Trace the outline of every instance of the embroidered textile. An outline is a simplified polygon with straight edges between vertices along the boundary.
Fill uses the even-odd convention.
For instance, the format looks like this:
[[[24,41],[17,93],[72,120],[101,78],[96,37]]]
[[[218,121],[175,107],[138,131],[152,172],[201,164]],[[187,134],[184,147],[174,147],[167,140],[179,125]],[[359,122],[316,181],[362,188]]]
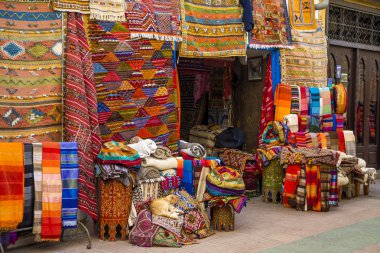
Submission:
[[[284,117],[285,116],[291,113],[291,88],[289,85],[283,84],[279,84],[277,87],[275,94],[274,102],[275,108],[275,115],[274,120],[277,121],[282,122]]]
[[[179,216],[179,218],[177,219],[168,218],[163,216],[158,216],[153,214],[152,217],[152,224],[154,224],[164,228],[176,235],[176,236],[181,237],[181,233],[184,223],[184,218],[183,216]]]
[[[41,239],[41,230],[42,208],[42,144],[40,143],[33,143],[33,155],[34,181],[35,197],[34,204],[34,208],[33,227],[32,232],[35,236],[35,241],[40,241]]]
[[[97,90],[98,106],[98,114],[101,136],[103,142],[111,140],[123,141],[138,136],[144,139],[148,138],[153,140],[158,145],[168,146],[172,151],[177,151],[178,134],[177,115],[177,95],[178,87],[173,85],[173,65],[172,54],[173,43],[169,42],[153,40],[141,40],[125,41],[131,38],[126,22],[93,22],[89,23],[88,31],[92,54],[92,59],[94,64],[95,80]]]
[[[224,164],[242,172],[246,169],[247,162],[253,162],[256,160],[253,154],[250,154],[239,150],[229,149],[223,149],[219,151],[219,157],[223,160]]]
[[[116,241],[116,235],[118,232],[118,227],[120,227],[121,240],[126,240],[127,233],[128,229],[128,220],[131,208],[132,202],[132,184],[129,185],[129,187],[125,187],[121,182],[115,180],[111,180],[107,181],[99,180],[100,202],[100,239],[103,240],[107,239],[107,234],[109,235],[108,240],[112,241]]]
[[[123,0],[90,0],[90,18],[92,19],[106,21],[125,21],[125,1]]]
[[[109,141],[102,144],[101,149],[97,157],[98,162],[101,164],[118,164],[123,165],[127,167],[139,167],[141,163],[141,159],[139,155],[135,150],[128,146],[126,142]]]
[[[62,222],[62,187],[60,162],[60,143],[56,142],[45,142],[42,146],[42,208],[41,231],[41,241],[60,241]]]
[[[180,53],[180,57],[197,57],[195,58],[218,57],[246,56],[246,46],[244,32],[244,26],[242,20],[242,8],[239,4],[239,0],[228,0],[224,1],[212,0],[207,2],[199,0],[180,0],[182,28],[182,34],[183,40],[181,44]]]
[[[97,219],[98,209],[96,199],[94,164],[94,159],[98,153],[100,148],[100,139],[99,126],[97,114],[96,93],[93,76],[93,66],[84,27],[83,18],[81,14],[69,13],[67,21],[67,29],[65,59],[66,67],[66,76],[64,84],[65,89],[64,96],[64,140],[68,142],[78,142],[79,171],[78,188],[79,192],[78,207],[95,219]]]
[[[262,143],[262,135],[265,128],[267,127],[268,123],[274,120],[274,115],[275,113],[274,108],[273,91],[272,84],[273,86],[272,79],[272,67],[271,60],[272,59],[268,58],[268,64],[266,73],[265,78],[263,94],[263,97],[261,109],[260,126],[258,139],[259,147]]]
[[[132,39],[139,38],[144,38],[168,41],[181,41],[179,14],[179,0],[150,0],[146,1],[140,0],[126,0],[126,18],[129,29],[130,30]]]
[[[310,99],[310,103],[309,107],[310,109],[310,113],[308,113],[312,116],[320,116],[320,93],[318,88],[310,87],[312,88],[309,88]]]
[[[89,14],[90,12],[90,7],[89,2],[90,4],[90,0],[77,0],[73,1],[69,0],[53,0],[52,2],[51,0],[52,8],[56,11],[61,11],[68,12],[73,13],[71,12],[76,12],[84,14]],[[42,0],[38,0],[39,2]]]
[[[143,247],[152,247],[153,245],[154,238],[160,227],[152,223],[152,214],[147,210],[145,209],[138,213],[136,224],[132,229],[129,235],[129,239],[132,244]]]
[[[291,0],[293,1],[289,1],[289,13],[290,23],[292,27],[293,28],[297,30],[304,31],[314,31],[317,27],[315,15],[315,11],[314,0]]]
[[[61,165],[62,187],[62,222],[63,228],[76,228],[77,226],[78,198],[78,176],[79,172],[78,163],[78,144],[74,142],[61,142],[60,145]]]
[[[204,222],[203,217],[200,211],[196,210],[191,210],[185,214],[184,227],[186,231],[192,232],[196,232],[200,229],[205,225]]]
[[[266,0],[252,0],[252,7],[255,14],[254,17],[254,28],[250,39],[249,48],[259,49],[278,48],[288,47],[291,43],[291,34],[287,8],[286,0],[265,1]]]
[[[34,174],[33,165],[33,148],[32,144],[24,144],[24,205],[23,218],[22,223],[17,228],[28,228],[32,227],[33,223],[34,205],[34,181],[33,172]],[[18,232],[16,235],[21,236],[27,233],[26,232]]]
[[[61,141],[62,124],[62,57],[63,45],[62,21],[63,17],[62,13],[52,11],[46,2],[15,2],[1,1],[0,6],[0,50],[0,95],[0,124],[1,142],[17,141],[25,143],[51,141]]]
[[[291,85],[293,84],[298,85],[303,85],[321,87],[325,87],[327,84],[327,42],[326,37],[323,31],[319,31],[311,33],[302,33],[292,29],[293,49],[280,49],[281,57],[281,70],[282,82]]]
[[[23,221],[24,201],[24,145],[21,143],[3,143],[0,147],[0,219],[0,231],[14,230]]]

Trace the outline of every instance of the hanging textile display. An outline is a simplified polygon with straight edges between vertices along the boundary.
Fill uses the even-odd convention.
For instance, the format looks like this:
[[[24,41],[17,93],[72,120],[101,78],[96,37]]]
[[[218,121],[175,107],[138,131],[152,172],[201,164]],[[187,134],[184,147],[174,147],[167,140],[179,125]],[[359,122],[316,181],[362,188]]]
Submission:
[[[272,59],[268,58],[268,65],[265,77],[264,88],[263,93],[263,97],[261,109],[260,126],[258,139],[259,147],[262,143],[262,135],[269,122],[270,122],[274,120],[274,103],[273,99],[272,82],[272,67],[271,60]]]
[[[182,39],[180,31],[179,8],[179,0],[150,0],[146,1],[140,0],[126,0],[126,19],[131,35],[131,39],[141,38],[156,39],[166,41],[181,41]]]
[[[255,13],[254,18],[254,26],[248,47],[255,49],[282,48],[290,47],[291,41],[291,34],[287,8],[286,0],[265,1],[266,0],[252,0],[252,4],[253,12]]]
[[[0,147],[0,219],[0,231],[14,230],[23,221],[24,203],[24,145],[21,143],[3,143]]]
[[[320,116],[320,92],[318,88],[311,87],[310,89],[309,87],[310,99],[310,103],[309,107],[310,109],[310,113],[308,113],[312,116]]]
[[[35,236],[35,241],[40,241],[41,239],[41,230],[42,208],[42,144],[40,143],[33,143],[33,157],[34,177],[35,199],[34,204],[34,208],[33,227],[32,232]]]
[[[275,121],[279,121],[282,122],[284,117],[285,116],[291,113],[291,88],[289,85],[283,84],[279,84],[277,87],[274,100],[275,110],[275,118],[274,116]]]
[[[88,0],[51,0],[53,1],[45,0],[38,0],[38,2],[51,2],[52,8],[56,11],[72,12],[76,12],[84,14],[89,14],[90,12],[90,1]]]
[[[320,115],[323,116],[328,115],[332,113],[331,102],[331,95],[330,88],[326,87],[320,89],[320,97],[321,101],[320,106],[321,106],[320,111],[321,112]]]
[[[24,205],[23,218],[22,222],[18,227],[18,229],[26,228],[30,228],[33,224],[34,204],[34,179],[33,172],[34,174],[33,163],[33,148],[32,144],[25,143],[24,146]],[[29,232],[18,232],[18,236],[23,235]]]
[[[0,47],[0,95],[0,113],[1,117],[0,124],[1,142],[17,141],[26,143],[30,142],[61,141],[62,123],[62,41],[63,36],[62,29],[62,13],[52,11],[47,3],[31,2],[11,2],[5,1],[0,3]]]
[[[131,37],[126,23],[101,22],[91,21],[88,31],[94,67],[98,104],[98,114],[102,143],[111,140],[121,141],[128,140],[136,136],[152,139],[159,145],[165,145],[173,150],[177,150],[178,133],[177,128],[177,90],[173,83],[173,64],[172,55],[173,43],[154,40],[141,40],[125,41]]]
[[[131,209],[132,201],[132,183],[127,187],[120,182],[116,180],[109,180],[107,181],[99,180],[100,194],[100,239],[104,240],[107,233],[109,236],[108,240],[112,241],[116,240],[116,236],[118,229],[118,225],[120,228],[121,240],[126,240],[126,234],[128,227],[128,222],[129,214]]]
[[[291,114],[296,114],[296,115],[300,114],[300,104],[301,100],[300,91],[300,87],[293,85],[291,87]]]
[[[182,28],[182,36],[183,40],[181,44],[180,53],[180,57],[198,57],[202,58],[211,57],[221,57],[246,56],[246,45],[244,31],[244,26],[242,20],[242,8],[239,4],[239,0],[228,0],[224,1],[212,0],[207,2],[199,0],[180,0]]]
[[[97,114],[96,93],[93,74],[93,66],[85,31],[82,15],[77,13],[69,13],[67,21],[66,49],[65,53],[66,71],[66,76],[64,84],[65,89],[64,98],[64,140],[68,142],[78,142],[79,170],[79,179],[78,183],[79,195],[79,209],[89,214],[92,218],[96,219],[98,214],[96,199],[94,163],[94,159],[99,151],[101,143],[100,138],[99,126]]]
[[[61,168],[62,184],[62,222],[63,228],[77,228],[78,197],[78,158],[78,147],[77,143],[73,142],[61,142],[60,145]]]
[[[290,23],[293,29],[294,29],[301,31],[314,31],[317,27],[315,15],[315,11],[314,0],[293,0],[289,1],[289,13]]]
[[[301,169],[301,165],[299,164],[289,164],[286,169],[285,180],[284,184],[283,201],[285,207],[295,207],[296,205],[296,194],[297,186],[299,181],[299,177]]]
[[[281,83],[281,74],[280,57],[280,53],[279,49],[273,49],[275,50],[271,50],[270,57],[271,61],[272,87],[273,95],[274,97],[274,92],[276,91],[277,85]]]
[[[292,29],[292,38],[294,49],[280,49],[281,59],[281,70],[282,82],[288,84],[303,85],[321,87],[327,87],[327,40],[323,30],[319,30],[312,33],[302,33]]]
[[[41,241],[59,241],[60,239],[62,223],[62,187],[60,162],[60,143],[56,142],[45,142],[42,146],[42,208],[41,231]]]
[[[123,0],[90,0],[90,18],[93,19],[105,21],[125,21],[125,1]]]

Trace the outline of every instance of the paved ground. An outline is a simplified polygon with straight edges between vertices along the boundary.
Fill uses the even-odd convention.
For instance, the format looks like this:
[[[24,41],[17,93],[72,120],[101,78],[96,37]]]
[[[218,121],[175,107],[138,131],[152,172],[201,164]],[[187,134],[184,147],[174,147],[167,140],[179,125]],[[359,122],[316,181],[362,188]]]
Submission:
[[[257,198],[250,201],[241,214],[236,216],[235,232],[217,232],[214,236],[199,241],[199,244],[184,247],[180,249],[158,248],[145,249],[133,246],[127,242],[103,242],[93,237],[93,247],[90,251],[86,249],[86,239],[81,236],[76,236],[59,243],[44,243],[22,248],[10,250],[9,253],[43,253],[47,252],[58,253],[91,253],[164,252],[182,252],[186,253],[193,252],[229,252],[239,252],[290,253],[305,252],[311,253],[318,252],[345,253],[349,252],[362,253],[371,253],[380,252],[380,180],[377,180],[377,184],[371,185],[369,196],[363,196],[350,200],[343,200],[338,208],[332,208],[329,213],[299,212],[294,209],[287,209],[280,205],[266,204]]]

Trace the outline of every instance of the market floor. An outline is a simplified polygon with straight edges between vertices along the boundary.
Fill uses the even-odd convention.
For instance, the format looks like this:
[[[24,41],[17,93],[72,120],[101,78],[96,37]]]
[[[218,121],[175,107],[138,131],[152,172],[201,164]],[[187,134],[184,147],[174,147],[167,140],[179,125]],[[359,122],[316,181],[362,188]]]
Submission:
[[[343,253],[352,252],[358,253],[371,252],[380,252],[380,180],[377,180],[377,184],[371,185],[369,196],[363,196],[350,200],[343,200],[337,208],[332,208],[330,212],[325,213],[309,212],[299,212],[293,209],[286,209],[282,205],[266,204],[258,198],[250,200],[246,208],[236,217],[235,232],[218,232],[213,236],[199,241],[199,244],[184,247],[180,249],[164,248],[141,248],[131,245],[128,241],[122,242],[104,242],[93,237],[91,250],[86,250],[86,237],[78,236],[66,239],[60,243],[42,243],[27,247],[9,250],[10,253],[43,253],[47,252],[58,253],[90,253],[163,252],[182,252],[186,253],[193,252],[229,252],[243,252],[288,253],[306,252],[310,253],[319,252]]]

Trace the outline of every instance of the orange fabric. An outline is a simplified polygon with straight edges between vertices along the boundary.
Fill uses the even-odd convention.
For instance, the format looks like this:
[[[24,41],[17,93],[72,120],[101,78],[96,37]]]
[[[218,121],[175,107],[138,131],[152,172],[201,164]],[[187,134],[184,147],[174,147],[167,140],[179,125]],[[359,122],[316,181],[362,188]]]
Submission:
[[[21,143],[2,143],[0,146],[0,230],[11,230],[16,229],[18,225],[23,220],[24,196],[24,145]]]
[[[283,84],[279,84],[276,89],[274,102],[275,108],[275,116],[274,120],[282,122],[284,117],[285,116],[291,113],[291,87],[288,85]]]

